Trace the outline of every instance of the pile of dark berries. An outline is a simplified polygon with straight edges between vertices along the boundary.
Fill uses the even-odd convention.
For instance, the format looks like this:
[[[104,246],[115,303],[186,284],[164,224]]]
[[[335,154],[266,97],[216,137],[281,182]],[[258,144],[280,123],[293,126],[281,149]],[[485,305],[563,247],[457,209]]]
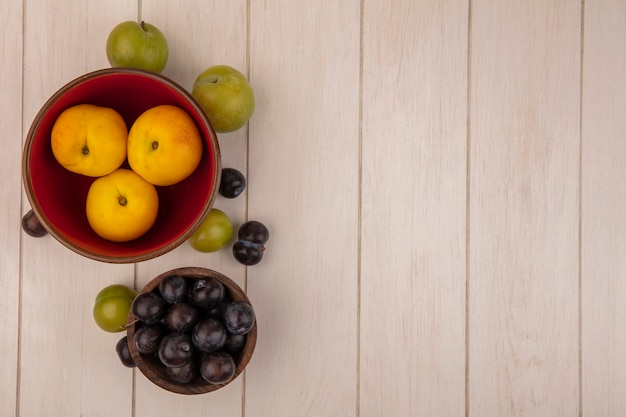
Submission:
[[[247,335],[255,324],[255,314],[251,305],[245,302],[234,301],[225,286],[214,277],[194,278],[177,275],[169,275],[160,282],[159,287],[151,292],[140,293],[134,300],[131,307],[132,314],[137,320],[132,340],[121,338],[116,348],[121,361],[126,366],[134,366],[127,344],[131,343],[142,356],[153,356],[171,381],[180,384],[187,384],[200,378],[209,383],[218,385],[227,383],[235,376],[236,364],[246,343]]]

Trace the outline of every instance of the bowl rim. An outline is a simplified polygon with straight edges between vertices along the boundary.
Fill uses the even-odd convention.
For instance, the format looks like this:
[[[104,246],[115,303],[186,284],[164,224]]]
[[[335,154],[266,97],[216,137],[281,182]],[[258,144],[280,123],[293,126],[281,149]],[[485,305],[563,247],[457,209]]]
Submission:
[[[95,70],[84,74],[70,81],[57,90],[41,107],[31,123],[24,143],[21,164],[22,180],[27,198],[34,213],[48,233],[64,246],[74,252],[87,258],[106,263],[121,264],[136,263],[154,259],[171,251],[184,243],[199,226],[207,215],[215,202],[221,177],[221,154],[217,135],[206,113],[191,93],[173,80],[159,73],[141,69],[128,67],[112,67]],[[29,170],[31,157],[30,155],[36,131],[52,105],[62,96],[75,87],[91,80],[105,75],[131,74],[153,79],[173,89],[187,100],[194,109],[208,129],[210,134],[209,140],[213,150],[213,160],[215,172],[210,194],[205,205],[200,213],[188,229],[181,233],[177,238],[158,248],[137,254],[125,256],[110,256],[80,247],[64,236],[46,217],[39,202],[36,198]]]
[[[235,374],[231,380],[224,384],[208,384],[201,386],[188,386],[163,379],[152,370],[137,350],[132,341],[136,326],[136,319],[130,310],[128,318],[128,323],[126,331],[127,342],[130,353],[137,367],[144,376],[150,381],[161,388],[174,393],[190,395],[209,393],[224,387],[236,380],[239,375],[243,372],[249,363],[255,350],[257,339],[257,326],[258,320],[256,320],[252,328],[248,333],[240,361],[236,365]],[[157,290],[161,280],[170,275],[179,275],[196,279],[211,277],[218,279],[231,294],[234,300],[247,302],[252,305],[245,291],[234,281],[218,271],[202,267],[189,266],[176,268],[162,273],[151,279],[136,295]]]

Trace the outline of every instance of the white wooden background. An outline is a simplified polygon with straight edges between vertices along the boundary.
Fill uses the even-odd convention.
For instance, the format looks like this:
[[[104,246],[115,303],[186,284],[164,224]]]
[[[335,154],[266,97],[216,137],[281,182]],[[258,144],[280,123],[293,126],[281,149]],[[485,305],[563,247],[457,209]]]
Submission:
[[[290,416],[387,417],[574,417],[625,416],[626,407],[626,1],[620,0],[329,0],[44,1],[2,0],[0,10],[0,144],[0,363],[0,417]],[[106,265],[77,256],[50,237],[34,240],[20,231],[20,218],[30,208],[22,190],[20,163],[22,144],[34,116],[50,95],[67,82],[87,72],[108,66],[104,50],[107,33],[118,22],[140,18],[159,26],[169,39],[171,57],[163,74],[190,89],[197,73],[214,64],[229,64],[247,73],[256,92],[257,109],[247,129],[219,136],[224,164],[248,174],[248,193],[236,200],[217,199],[215,206],[227,211],[237,226],[248,218],[264,221],[273,233],[263,263],[247,269],[237,264],[228,251],[200,255],[186,245],[155,260],[134,265]],[[212,394],[189,397],[161,391],[138,372],[121,367],[113,349],[120,335],[101,332],[90,317],[95,295],[103,286],[121,282],[139,288],[155,275],[173,267],[194,265],[215,268],[246,287],[259,319],[258,347],[245,374],[227,387]]]

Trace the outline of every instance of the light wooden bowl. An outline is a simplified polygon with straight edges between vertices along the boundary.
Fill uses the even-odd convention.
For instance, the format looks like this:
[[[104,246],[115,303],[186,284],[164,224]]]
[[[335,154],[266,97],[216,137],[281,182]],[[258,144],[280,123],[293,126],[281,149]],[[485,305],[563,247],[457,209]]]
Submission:
[[[131,311],[127,322],[132,323],[127,330],[128,345],[131,354],[138,368],[151,382],[164,389],[171,392],[190,395],[212,392],[227,385],[236,379],[244,370],[250,361],[256,345],[257,335],[257,322],[247,334],[245,346],[239,354],[233,355],[236,366],[234,377],[228,383],[219,385],[209,383],[199,376],[188,384],[182,384],[171,381],[166,374],[165,368],[155,355],[139,353],[132,342],[135,331],[139,329],[142,324],[136,320]],[[231,279],[220,273],[209,269],[198,267],[183,267],[164,272],[149,282],[139,293],[158,291],[159,284],[165,277],[175,274],[191,279],[199,279],[213,277],[223,284],[231,300],[245,302],[252,305],[244,291]]]

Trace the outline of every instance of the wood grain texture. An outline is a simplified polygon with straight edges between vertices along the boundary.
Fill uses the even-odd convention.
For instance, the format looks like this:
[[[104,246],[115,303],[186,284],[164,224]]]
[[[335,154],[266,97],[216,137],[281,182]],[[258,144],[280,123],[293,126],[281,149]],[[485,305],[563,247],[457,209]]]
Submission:
[[[3,3],[3,11],[0,15],[0,25],[3,29],[4,35],[0,44],[0,64],[1,68],[0,87],[3,97],[0,103],[0,133],[3,138],[3,150],[0,154],[0,201],[6,202],[0,210],[0,269],[0,317],[4,319],[0,331],[0,358],[4,358],[5,364],[0,375],[0,416],[16,416],[17,381],[19,349],[18,340],[20,290],[20,219],[22,215],[20,202],[21,190],[21,175],[20,164],[22,131],[20,122],[22,115],[22,28],[23,10],[21,1],[9,1]]]
[[[582,411],[584,416],[622,416],[626,407],[626,356],[626,327],[623,320],[626,315],[626,283],[624,279],[626,267],[626,147],[624,140],[626,136],[626,50],[623,45],[626,38],[626,3],[618,1],[585,2],[582,122],[582,301]]]
[[[260,322],[256,352],[246,372],[245,416],[250,417],[277,415],[320,416],[354,416],[356,412],[358,220],[359,40],[360,12],[359,1],[324,1],[281,0],[270,2],[250,2],[250,76],[257,95],[257,111],[250,123],[248,217],[266,223],[271,233],[263,261],[248,271],[248,294],[255,304]]]
[[[247,6],[245,0],[212,3],[208,5],[204,0],[178,2],[174,8],[170,2],[142,2],[141,19],[154,24],[162,30],[167,38],[170,52],[168,64],[162,73],[190,91],[197,76],[208,67],[220,64],[229,65],[243,72],[247,73]],[[207,415],[207,410],[216,415],[233,416],[242,416],[244,380],[243,375],[225,387],[209,394],[183,398],[178,394],[165,392],[139,374],[136,383],[136,416],[156,417],[161,416],[184,415],[190,417]],[[214,253],[200,253],[192,249],[187,242],[172,252],[154,260],[137,265],[137,283],[139,288],[158,275],[173,268],[198,266],[213,269],[227,276],[245,288],[245,268],[234,260],[230,248]],[[247,129],[243,128],[235,132],[218,135],[223,167],[233,167],[247,175]],[[246,209],[246,194],[231,200],[218,195],[213,206],[224,211],[232,221],[235,231],[245,221]]]
[[[59,2],[5,0],[0,18],[4,36],[0,44],[0,179],[0,315],[3,325],[0,331],[0,417],[60,416],[89,417],[229,416],[448,417],[622,417],[626,408],[625,244],[626,176],[626,7],[623,1],[537,0],[388,0],[183,1],[117,0],[99,3],[85,0]],[[249,75],[258,103],[249,127],[219,137],[223,165],[240,169],[248,178],[247,192],[233,201],[218,196],[214,206],[227,212],[236,228],[249,218],[265,222],[272,232],[262,263],[248,269],[235,262],[229,249],[208,255],[193,251],[186,243],[167,255],[134,265],[109,265],[78,257],[49,236],[34,240],[19,230],[19,219],[29,208],[20,179],[21,144],[39,108],[59,87],[85,72],[109,66],[104,49],[107,35],[118,22],[140,18],[159,26],[170,42],[170,61],[163,74],[190,90],[198,73],[214,64],[228,64]],[[122,334],[107,334],[97,328],[92,317],[94,296],[105,285],[120,283],[140,287],[165,270],[189,266],[210,268],[225,274],[246,290],[258,317],[258,344],[245,373],[227,387],[206,395],[184,396],[159,389],[139,373],[121,366],[113,348]]]
[[[363,29],[363,84],[361,240],[362,252],[361,261],[360,416],[444,416],[463,415],[465,408],[465,271],[466,209],[467,39],[468,5],[466,1],[420,1],[400,0],[389,2],[365,1]]]
[[[21,269],[23,275],[21,316],[20,389],[19,404],[20,416],[43,416],[128,415],[132,410],[132,370],[121,367],[115,351],[115,344],[122,334],[107,334],[100,330],[93,321],[92,310],[97,292],[106,285],[117,283],[133,286],[134,274],[132,265],[116,266],[90,261],[68,250],[50,236],[40,239],[24,238]],[[99,4],[77,0],[60,3],[30,2],[26,3],[24,27],[24,133],[28,130],[32,120],[45,101],[61,86],[86,72],[108,66],[104,47],[109,30],[122,19],[136,16],[136,3],[118,1]]]
[[[514,416],[573,416],[579,413],[578,263],[579,239],[579,126],[581,9],[579,2],[565,1],[494,2],[480,0],[472,2],[471,23],[470,175],[469,306],[469,414],[487,417]]]

